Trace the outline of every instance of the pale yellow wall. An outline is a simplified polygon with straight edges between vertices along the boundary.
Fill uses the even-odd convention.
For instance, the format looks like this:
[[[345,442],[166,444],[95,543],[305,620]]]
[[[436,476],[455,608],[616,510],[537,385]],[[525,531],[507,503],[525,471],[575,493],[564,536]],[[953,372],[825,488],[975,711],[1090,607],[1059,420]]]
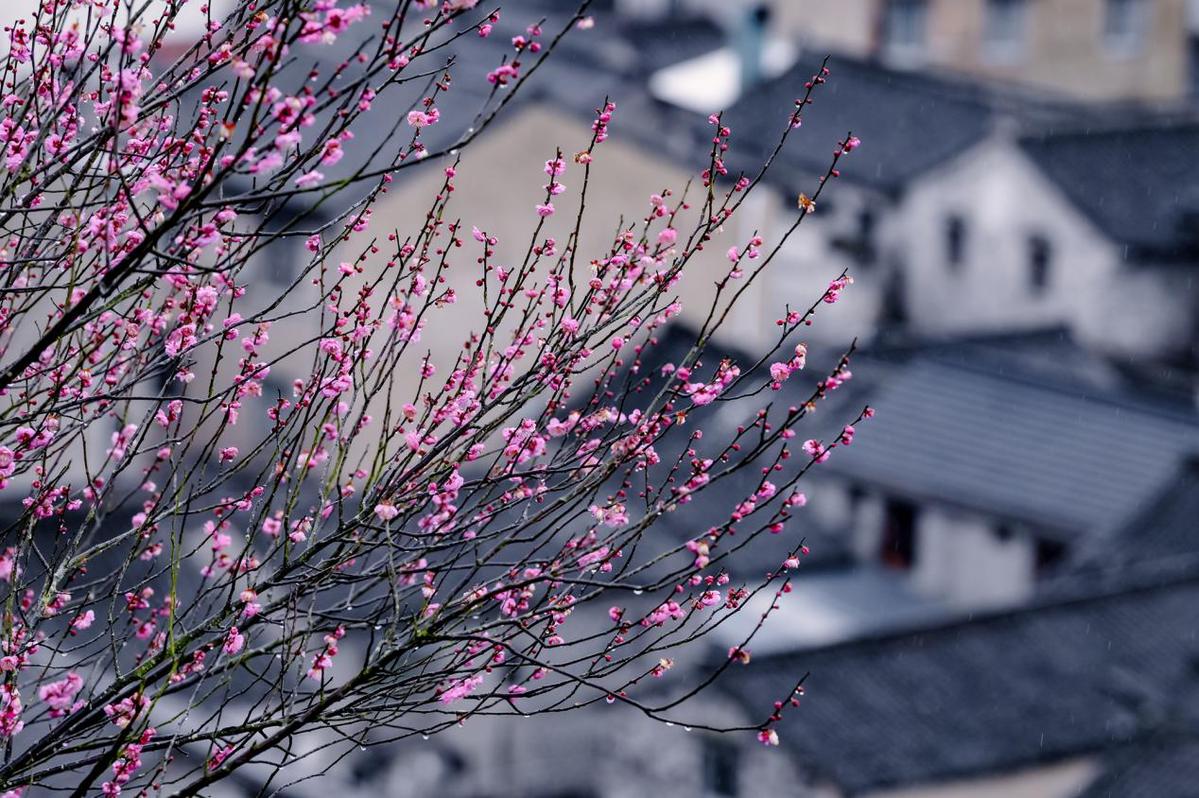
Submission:
[[[427,351],[438,372],[423,389],[436,391],[448,376],[472,331],[479,332],[483,322],[481,290],[474,284],[483,271],[477,261],[482,248],[470,235],[474,225],[499,239],[493,264],[517,267],[527,250],[538,219],[534,206],[544,200],[545,163],[560,147],[569,166],[560,179],[568,189],[553,200],[557,210],[537,239],[553,236],[563,246],[576,219],[583,169],[573,161],[574,153],[585,148],[591,137],[589,121],[542,106],[514,109],[463,151],[446,220],[461,220],[462,247],[453,251],[442,288],[454,287],[459,301],[427,314],[427,325],[418,344],[413,342],[398,368],[382,372],[377,362],[366,363],[367,381],[383,376],[392,389],[373,398],[369,410],[376,422],[355,440],[354,457],[376,445],[387,408],[394,415],[406,401],[419,405],[419,363]],[[596,148],[576,267],[576,283],[585,284],[592,274],[590,261],[608,254],[617,227],[635,226],[638,237],[651,195],[672,188],[677,196],[705,164],[687,169],[622,135],[619,109],[608,140]],[[328,258],[327,273],[336,277],[338,261],[352,261],[373,237],[381,250],[367,258],[362,274],[347,281],[342,308],[347,310],[359,286],[381,274],[396,245],[386,239],[393,232],[401,241],[416,236],[444,179],[448,159],[401,171],[375,205],[369,229],[342,245]],[[748,204],[687,266],[673,293],[684,301],[684,318],[698,324],[712,308],[715,281],[729,270],[725,253],[732,244],[743,245],[756,230],[771,244],[782,234],[785,221],[765,210],[781,202],[763,189],[762,201]],[[308,276],[276,312],[269,343],[261,348],[260,358],[272,364],[268,395],[278,388],[288,395],[292,379],[308,379],[321,330],[329,325],[329,314],[307,309],[321,304]],[[782,295],[765,274],[750,287],[716,339],[723,344],[758,351],[778,336],[774,320],[782,315],[785,302],[800,305],[798,296]],[[240,278],[248,292],[239,309],[246,316],[275,300],[281,288],[267,279],[266,256],[261,263],[251,263]],[[198,353],[197,377],[188,394],[201,396],[214,372],[218,388],[231,384],[239,350],[214,367],[210,347]],[[260,409],[248,410],[238,428],[223,435],[223,445],[237,445],[246,451],[265,432]],[[804,291],[802,307],[814,301],[838,270],[827,264],[813,264],[810,291]],[[697,178],[689,196],[695,205],[675,222],[682,242],[695,225],[703,196]],[[373,317],[385,321],[373,348],[381,352],[391,310],[381,307],[389,280],[372,297]],[[297,242],[293,250],[298,271],[310,256]],[[777,271],[795,267],[785,256],[772,266]],[[805,227],[800,236],[812,236],[818,229]],[[425,276],[432,280],[435,270],[426,266]],[[242,325],[242,334],[250,334],[251,325]],[[357,386],[360,397],[365,386],[360,378]],[[517,368],[533,365],[531,356]],[[511,340],[501,335],[500,347]]]
[[[545,163],[560,147],[569,166],[560,180],[568,189],[552,201],[557,209],[538,239],[553,235],[562,247],[574,225],[584,170],[572,158],[590,142],[590,125],[586,120],[536,105],[514,111],[465,150],[455,178],[456,189],[446,219],[461,219],[463,247],[455,252],[446,285],[455,287],[460,301],[431,315],[421,340],[404,360],[410,366],[391,373],[392,408],[416,398],[418,358],[427,350],[439,372],[425,389],[440,387],[472,330],[480,330],[482,297],[475,283],[483,269],[476,262],[482,247],[470,236],[473,225],[500,239],[493,263],[515,267],[524,256],[537,221],[534,205],[544,200]],[[576,268],[576,282],[583,285],[592,275],[590,260],[603,257],[611,250],[613,235],[624,218],[624,227],[635,223],[638,237],[643,218],[650,210],[649,196],[669,188],[679,192],[703,168],[701,163],[691,172],[621,137],[619,109],[608,140],[596,148]],[[381,237],[397,229],[401,241],[417,230],[444,178],[445,161],[399,175],[387,195],[375,205],[371,230]],[[687,268],[675,291],[684,297],[685,314],[693,320],[703,318],[711,306],[715,276],[729,268],[723,253],[743,236],[740,225],[731,224],[727,235],[718,234]],[[697,179],[690,192],[696,206],[676,223],[682,242],[697,218],[701,190]],[[738,330],[757,323],[773,329],[773,315],[759,320],[737,319]],[[367,274],[376,273],[386,259],[384,251],[368,260]],[[380,399],[370,409],[376,419],[383,417]]]
[[[1158,100],[1181,99],[1187,91],[1188,58],[1185,19],[1185,0],[1147,0],[1148,18],[1145,38],[1137,52],[1128,55],[1108,50],[1103,38],[1105,4],[1099,0],[1029,0],[1024,56],[1007,63],[991,60],[982,45],[985,10],[985,0],[934,0],[930,15],[930,46],[936,62],[962,70],[1044,87],[1086,99],[1140,98]]]
[[[469,235],[472,224],[500,238],[495,262],[513,264],[525,253],[535,221],[534,205],[544,199],[544,163],[560,146],[569,164],[562,180],[568,190],[554,199],[556,210],[545,233],[564,243],[577,215],[582,168],[573,162],[573,154],[589,142],[590,130],[587,121],[544,107],[528,107],[515,112],[464,151],[448,216],[463,219],[465,243],[450,278],[459,287],[460,303],[442,314],[441,327],[432,327],[421,342],[442,360],[456,355],[467,329],[478,324],[475,256],[479,247]],[[583,282],[590,277],[589,261],[607,253],[620,220],[639,225],[649,209],[649,195],[671,188],[678,198],[689,180],[695,180],[688,196],[696,202],[677,222],[681,242],[695,223],[703,191],[697,177],[705,164],[697,162],[691,170],[621,135],[619,108],[608,140],[596,148],[575,276]],[[684,302],[684,317],[699,323],[712,307],[715,280],[729,269],[725,254],[732,244],[743,245],[756,229],[769,245],[783,233],[783,222],[750,201],[686,267],[676,290]],[[442,179],[440,165],[416,174],[400,176],[387,196],[376,205],[372,227],[381,232],[399,227],[402,237],[424,214]],[[753,347],[775,336],[774,320],[781,314],[784,302],[768,298],[768,279],[758,279],[742,299],[725,332],[724,343]],[[807,307],[836,273],[832,271],[806,300]]]
[[[881,5],[880,0],[841,0],[835,3],[819,0],[776,0],[773,5],[774,18],[783,30],[789,35],[808,40],[817,45],[826,46],[841,52],[863,55],[870,53],[875,47],[877,21]]]
[[[538,218],[533,207],[544,200],[545,164],[560,147],[569,166],[560,179],[568,189],[552,201],[557,211],[541,233],[565,244],[576,217],[583,170],[572,158],[589,143],[591,132],[586,121],[542,107],[529,107],[510,113],[464,151],[447,217],[462,220],[464,245],[455,255],[448,279],[460,296],[458,304],[447,308],[431,319],[419,347],[432,350],[435,362],[452,363],[469,331],[479,329],[482,296],[475,284],[483,269],[474,262],[482,248],[470,235],[474,225],[499,239],[494,262],[512,267],[523,258]],[[589,261],[607,253],[622,214],[630,225],[649,211],[648,197],[667,188],[682,189],[690,175],[670,162],[619,140],[619,109],[610,138],[596,149],[575,276],[584,283],[591,275]],[[375,205],[372,227],[380,232],[399,229],[401,240],[418,227],[443,180],[445,161],[398,176],[388,194]],[[377,265],[384,257],[371,259]]]
[[[1134,54],[1110,52],[1103,39],[1104,0],[1028,0],[1027,36],[1023,53],[1014,59],[994,59],[983,45],[986,0],[929,0],[927,46],[923,54],[923,63],[1047,89],[1086,100],[1137,99],[1156,101],[1182,100],[1188,92],[1188,48],[1185,0],[1147,0],[1149,18],[1144,42]],[[887,0],[844,0],[836,4],[811,0],[775,0],[774,7],[778,25],[790,35],[811,41],[814,46],[867,57],[877,51],[880,22]]]

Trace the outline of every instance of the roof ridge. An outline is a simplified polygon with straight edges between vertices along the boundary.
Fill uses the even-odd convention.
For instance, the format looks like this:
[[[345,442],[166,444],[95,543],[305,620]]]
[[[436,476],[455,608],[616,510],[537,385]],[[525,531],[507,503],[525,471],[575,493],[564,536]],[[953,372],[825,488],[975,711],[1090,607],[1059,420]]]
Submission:
[[[912,355],[913,366],[923,363],[969,372],[996,381],[1008,381],[1086,402],[1098,403],[1141,414],[1199,426],[1199,417],[1190,406],[1164,398],[1158,399],[1144,396],[1126,389],[1106,390],[1097,386],[1093,393],[1079,394],[1078,384],[1068,384],[1068,380],[1047,378],[1037,375],[1012,371],[998,373],[987,363],[981,363],[975,360],[960,360],[950,359],[945,352],[917,352]]]
[[[967,627],[981,627],[999,623],[1006,620],[1037,616],[1038,614],[1109,602],[1122,597],[1176,590],[1188,586],[1199,586],[1199,555],[1195,555],[1183,568],[1182,572],[1163,577],[1160,570],[1143,574],[1138,573],[1135,578],[1101,592],[1054,598],[1039,598],[1021,606],[971,612],[965,616],[917,627],[871,633],[854,639],[813,647],[801,647],[755,657],[755,662],[772,662],[785,660],[798,655],[809,655],[862,648],[921,636],[949,634]]]
[[[1098,115],[1076,120],[1072,125],[1069,120],[1052,123],[1062,128],[1046,126],[1021,134],[1018,138],[1021,143],[1030,142],[1035,143],[1053,139],[1083,138],[1092,140],[1106,136],[1124,135],[1141,132],[1170,132],[1193,129],[1199,132],[1199,110],[1191,108],[1174,108],[1111,119]]]
[[[902,80],[908,85],[925,89],[932,93],[984,107],[992,111],[1018,110],[1039,111],[1054,110],[1081,116],[1096,115],[1107,106],[1126,108],[1132,103],[1114,101],[1105,105],[1076,99],[1066,94],[1054,94],[1042,87],[1028,84],[1011,83],[930,64],[915,68],[906,68],[888,64],[886,60],[877,56],[861,56],[851,53],[801,44],[797,67],[803,64],[805,56],[812,56],[812,51],[828,53],[831,65],[838,64],[866,71],[871,71]]]
[[[989,84],[960,75],[937,70],[913,69],[903,69],[892,66],[877,58],[861,58],[851,54],[831,52],[829,56],[830,78],[835,78],[837,73],[835,68],[839,66],[902,81],[909,85],[905,88],[916,88],[953,99],[993,109],[993,104],[984,99],[1004,96],[1004,92]],[[811,51],[817,48],[807,47],[802,49],[798,60],[791,70],[774,80],[778,80],[797,69],[811,70],[811,64],[804,61],[805,57],[813,57]]]

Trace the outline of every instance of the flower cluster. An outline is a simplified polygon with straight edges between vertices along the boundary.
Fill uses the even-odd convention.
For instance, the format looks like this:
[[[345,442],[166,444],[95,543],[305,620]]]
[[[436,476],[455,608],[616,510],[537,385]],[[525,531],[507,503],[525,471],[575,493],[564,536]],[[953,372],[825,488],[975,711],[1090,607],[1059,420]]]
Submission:
[[[0,544],[0,589],[7,597],[0,651],[0,737],[10,743],[0,782],[107,794],[202,793],[243,765],[283,761],[291,739],[325,727],[332,747],[357,744],[365,718],[427,734],[502,708],[533,712],[587,696],[651,708],[647,679],[686,680],[673,651],[744,611],[758,592],[782,600],[807,548],[785,531],[807,496],[796,488],[807,469],[853,441],[865,413],[837,424],[835,436],[798,443],[800,422],[851,375],[847,356],[807,385],[807,348],[793,337],[853,282],[842,273],[806,313],[779,307],[780,345],[755,357],[704,358],[724,314],[768,268],[796,228],[722,240],[761,181],[732,171],[732,129],[716,114],[697,201],[681,186],[661,187],[615,218],[591,221],[596,171],[604,167],[617,104],[604,98],[579,142],[538,153],[528,181],[543,192],[520,212],[530,235],[497,229],[464,194],[459,158],[566,32],[595,24],[580,11],[556,34],[463,0],[385,4],[332,0],[242,2],[222,21],[204,4],[204,26],[182,51],[169,38],[183,3],[155,4],[130,21],[122,2],[42,0],[40,14],[10,27],[0,140],[5,291],[0,297],[0,489],[22,515]],[[711,316],[681,353],[664,354],[663,340],[683,312],[681,285],[707,250],[718,263]],[[502,62],[466,77],[482,97],[477,114],[461,115],[459,49],[504,37]],[[729,560],[755,538],[777,548],[771,573],[740,583]],[[433,188],[421,213],[396,212],[392,198],[418,162]],[[822,69],[779,131],[781,148],[828,71]],[[767,387],[807,395],[789,408],[763,400]],[[860,142],[850,135],[837,144],[827,178]],[[728,651],[731,663],[750,665],[749,639]],[[656,527],[671,513],[683,536],[659,536]],[[774,745],[782,703],[760,733]],[[800,201],[808,215],[826,183]],[[390,135],[363,136],[377,120]]]

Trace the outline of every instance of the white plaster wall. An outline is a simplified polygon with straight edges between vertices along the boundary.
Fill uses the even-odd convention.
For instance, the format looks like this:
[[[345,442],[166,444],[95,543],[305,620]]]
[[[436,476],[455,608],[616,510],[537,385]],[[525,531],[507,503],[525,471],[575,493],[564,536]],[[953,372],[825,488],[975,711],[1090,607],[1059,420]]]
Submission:
[[[1199,268],[1198,264],[1134,265],[1120,270],[1113,283],[1094,305],[1082,309],[1077,328],[1080,339],[1092,343],[1100,348],[1136,356],[1167,355],[1184,351],[1196,340],[1196,321],[1199,316],[1199,290],[1195,277]]]
[[[1192,335],[1195,298],[1192,272],[1186,266],[1160,267],[1122,262],[1123,249],[1092,224],[1002,136],[998,135],[912,186],[901,211],[906,230],[903,258],[906,275],[906,297],[913,327],[922,332],[943,333],[997,331],[1060,324],[1069,326],[1079,340],[1103,350],[1153,356],[1181,349]],[[1054,249],[1048,287],[1040,293],[1030,289],[1028,277],[1028,235],[1045,234]],[[965,260],[955,273],[946,263],[944,220],[954,212],[964,217],[969,228]]]
[[[907,276],[906,300],[914,326],[927,332],[944,332],[1031,327],[1063,322],[1077,326],[1085,308],[1096,304],[1114,281],[1117,268],[1115,248],[1105,241],[1039,176],[1009,142],[997,137],[975,148],[913,186],[901,210],[908,230],[903,255]],[[1048,236],[1053,250],[1048,287],[1039,295],[1028,286],[1027,236],[1038,233]],[[944,223],[953,212],[962,215],[967,225],[966,258],[955,273],[947,264],[944,248]]]
[[[1153,268],[1151,264],[1124,264],[1123,250],[1087,219],[1000,133],[912,185],[899,214],[905,230],[901,253],[907,278],[905,296],[913,329],[931,334],[1011,330],[1058,324],[1067,325],[1082,343],[1107,351],[1150,356],[1168,354],[1190,343],[1196,292],[1187,267]],[[1052,246],[1049,285],[1040,293],[1029,287],[1027,253],[1030,234],[1046,235]],[[954,272],[945,257],[944,222],[952,214],[962,215],[968,227],[965,260]]]
[[[164,40],[168,45],[190,45],[202,34],[210,15],[200,10],[203,5],[211,8],[211,17],[222,21],[234,7],[232,0],[206,0],[206,2],[190,2],[179,7],[174,25],[165,35]],[[0,4],[0,26],[9,26],[21,19],[32,25],[42,0],[3,0]],[[139,19],[143,22],[156,19],[169,6],[165,0],[153,0],[142,10],[144,3],[136,3],[131,7],[140,12]],[[122,3],[118,7],[122,24],[127,21],[129,4]],[[0,39],[0,54],[7,54],[9,47],[9,38],[3,35]],[[81,6],[72,12],[82,22],[86,13]]]
[[[941,507],[925,505],[918,512],[916,534],[916,554],[912,574],[913,584],[920,591],[961,607],[980,608],[1020,603],[1031,596],[1035,569],[1035,548],[1029,536],[1016,531],[1005,540],[1000,540],[992,523],[978,516]]]
[[[821,304],[804,336],[810,341],[846,347],[855,336],[863,343],[875,333],[886,281],[886,252],[888,248],[886,217],[893,209],[878,205],[875,240],[878,257],[871,265],[863,265],[833,244],[836,238],[852,235],[856,228],[858,214],[867,202],[877,204],[870,194],[847,183],[832,183],[828,189],[829,203],[817,206],[815,214],[808,217],[784,246],[769,274],[770,322],[780,317],[785,306],[803,312],[823,295],[829,283],[847,268],[854,282],[834,305]],[[797,217],[796,196],[782,196],[776,192],[771,200],[772,221],[762,226],[780,235]]]
[[[802,513],[813,516],[815,521],[825,526],[836,527],[845,524],[851,520],[852,507],[848,482],[838,479],[810,475],[805,477],[800,488],[808,498],[808,504],[803,508]]]
[[[865,563],[878,562],[884,524],[885,511],[883,498],[880,494],[870,493],[859,498],[853,516],[851,548],[856,559]]]

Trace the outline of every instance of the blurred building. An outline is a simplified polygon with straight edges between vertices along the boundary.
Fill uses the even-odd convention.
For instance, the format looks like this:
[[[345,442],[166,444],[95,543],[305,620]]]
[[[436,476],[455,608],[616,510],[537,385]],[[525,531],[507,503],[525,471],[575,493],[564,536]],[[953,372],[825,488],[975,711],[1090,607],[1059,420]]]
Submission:
[[[602,250],[621,216],[639,214],[650,194],[682,186],[703,166],[712,138],[706,115],[723,107],[734,137],[730,168],[752,174],[777,141],[804,83],[831,49],[831,75],[761,188],[679,286],[689,309],[666,353],[705,315],[726,248],[760,232],[770,245],[797,218],[796,195],[813,191],[837,141],[853,130],[865,144],[842,162],[842,174],[714,341],[739,362],[773,342],[785,306],[806,307],[843,268],[858,281],[812,328],[811,376],[854,336],[867,346],[851,380],[815,419],[814,438],[836,433],[846,411],[869,401],[880,414],[853,444],[812,475],[809,506],[795,523],[814,548],[789,609],[757,642],[755,659],[702,701],[700,722],[751,724],[787,680],[810,670],[810,695],[782,728],[783,751],[767,752],[748,734],[734,739],[662,726],[616,706],[540,719],[482,718],[445,735],[365,751],[323,781],[298,781],[287,795],[605,798],[646,795],[730,798],[752,795],[1031,798],[1180,798],[1194,793],[1199,708],[1196,555],[1199,551],[1199,425],[1190,396],[1166,396],[1146,374],[1193,387],[1199,334],[1199,125],[1188,111],[1147,112],[1147,105],[1181,105],[1193,91],[1198,10],[1183,0],[778,0],[762,15],[757,4],[689,0],[599,1],[594,30],[575,32],[495,126],[464,152],[452,212],[500,239],[500,259],[525,247],[546,159],[584,147],[593,110],[609,95],[619,103],[611,139],[599,148],[580,251]],[[425,132],[431,146],[448,145],[490,91],[482,77],[506,52],[505,40],[542,12],[562,23],[563,4],[531,1],[508,5],[496,36],[455,50],[463,79],[440,101],[443,122]],[[404,229],[423,216],[446,161],[407,170],[374,208],[376,230]],[[299,241],[323,222],[309,218],[292,232],[298,246],[265,252],[255,290],[267,301],[302,273]],[[456,356],[474,307],[467,301],[424,339],[436,363]],[[393,133],[391,113],[368,116],[355,141],[365,151]],[[280,342],[313,338],[311,315],[279,324]],[[740,560],[747,574],[777,567],[777,551],[758,548]],[[653,531],[676,541],[695,536],[681,513]],[[546,232],[569,228],[577,207],[566,193]],[[285,228],[309,208],[268,208],[267,223]],[[742,408],[721,406],[716,424],[737,425]],[[696,501],[696,513],[727,512],[715,496]],[[814,378],[790,383],[780,399],[794,400]],[[251,779],[229,789],[256,796],[264,787]],[[271,390],[286,391],[289,374],[282,368]],[[578,187],[573,163],[563,181]]]
[[[1031,798],[1180,798],[1193,794],[1199,722],[1199,680],[1194,672],[1199,646],[1193,612],[1199,589],[1193,564],[1189,571],[1170,575],[1155,572],[1116,590],[1097,591],[1087,586],[1071,596],[912,631],[878,635],[830,646],[756,658],[744,672],[729,674],[730,690],[750,702],[795,673],[812,672],[801,709],[784,718],[779,733],[810,788],[796,788],[791,795],[947,798],[1027,796]]]
[[[1186,110],[1147,111],[1148,105],[1179,105],[1188,96],[1189,29],[1182,0],[975,2],[778,2],[765,16],[752,4],[627,1],[598,5],[595,29],[578,33],[500,122],[463,154],[454,214],[500,238],[500,259],[523,246],[545,159],[586,139],[592,111],[608,94],[619,103],[612,139],[598,150],[582,247],[599,246],[652,193],[681,186],[704,163],[712,135],[705,117],[723,106],[734,136],[729,169],[752,174],[777,141],[804,83],[833,48],[829,79],[757,193],[679,284],[688,312],[661,347],[668,360],[706,313],[724,249],[757,233],[769,243],[796,220],[796,194],[814,189],[836,142],[851,130],[864,139],[808,219],[715,339],[718,352],[742,362],[775,340],[774,320],[789,306],[805,306],[844,268],[858,281],[811,329],[813,372],[855,335],[867,346],[851,380],[814,422],[813,436],[834,432],[846,413],[868,401],[880,414],[853,444],[811,475],[809,505],[794,524],[814,550],[785,610],[754,643],[755,658],[694,705],[696,724],[751,724],[786,681],[810,671],[810,695],[782,726],[783,756],[772,755],[747,734],[731,738],[662,725],[606,704],[546,719],[479,718],[447,734],[364,753],[336,785],[344,795],[555,798],[798,796],[1105,798],[1188,796],[1199,712],[1193,674],[1199,656],[1196,597],[1199,424],[1192,401],[1144,378],[1171,368],[1178,384],[1193,387],[1199,311],[1194,207],[1199,128]],[[434,163],[399,180],[375,208],[375,222],[390,230],[421,214],[440,177]],[[778,566],[776,550],[747,548],[738,565],[747,577]],[[669,543],[695,536],[682,513],[652,530]],[[426,336],[435,356],[453,357],[461,330]],[[718,494],[696,500],[698,515],[728,513]],[[744,408],[721,405],[712,425],[736,425]],[[778,399],[794,402],[812,382],[795,379]],[[568,191],[551,223],[575,217]],[[741,629],[712,641],[719,658]],[[442,118],[459,113],[447,96]]]
[[[882,328],[901,327],[919,335],[970,334],[1064,326],[1087,348],[1111,356],[1194,366],[1199,342],[1199,188],[1199,121],[1189,113],[1156,113],[1069,103],[1016,88],[894,69],[874,62],[834,56],[827,82],[808,111],[797,141],[782,151],[765,180],[776,196],[752,206],[747,227],[781,231],[794,219],[796,193],[812,190],[828,165],[829,145],[853,130],[866,144],[840,163],[841,179],[832,185],[802,233],[788,242],[764,296],[801,296],[842,267],[863,278],[831,325],[813,333],[818,336],[870,335]],[[734,132],[732,164],[751,174],[774,146],[774,132],[803,83],[824,59],[806,54],[782,76],[759,84],[723,116]]]
[[[1049,324],[1064,324],[1091,350],[1130,358],[1194,363],[1199,342],[1199,294],[1194,285],[1199,262],[1199,131],[1196,121],[1169,119],[1147,121],[1140,116],[1120,123],[1063,123],[1019,135],[1001,129],[913,183],[898,213],[910,234],[901,257],[904,269],[902,301],[912,325],[934,333],[1024,329]]]
[[[1191,0],[841,0],[834,4],[812,0],[745,0],[734,4],[705,0],[617,0],[617,7],[635,15],[653,17],[702,8],[736,24],[737,16],[756,6],[770,7],[780,29],[789,37],[820,50],[828,49],[909,69],[942,69],[998,81],[1021,83],[1061,95],[1087,100],[1129,100],[1176,103],[1195,96],[1199,34],[1199,10]]]
[[[811,798],[1188,798],[1192,796],[1199,748],[1199,638],[1193,611],[1199,599],[1199,571],[1193,558],[1186,566],[1127,573],[1121,584],[1098,587],[1080,580],[1058,595],[1022,607],[927,624],[919,628],[882,631],[839,642],[756,654],[748,666],[736,666],[678,716],[698,725],[743,724],[761,717],[782,686],[807,673],[805,697],[779,724],[780,749],[765,749],[750,734],[716,735],[678,723],[667,727],[629,708],[599,704],[550,718],[479,717],[433,738],[366,750],[321,781],[297,781],[287,789],[292,796],[328,795],[331,781],[342,796],[496,798],[517,795],[527,798],[745,798],[769,794]],[[260,787],[250,778],[242,784],[243,795],[256,795]]]

